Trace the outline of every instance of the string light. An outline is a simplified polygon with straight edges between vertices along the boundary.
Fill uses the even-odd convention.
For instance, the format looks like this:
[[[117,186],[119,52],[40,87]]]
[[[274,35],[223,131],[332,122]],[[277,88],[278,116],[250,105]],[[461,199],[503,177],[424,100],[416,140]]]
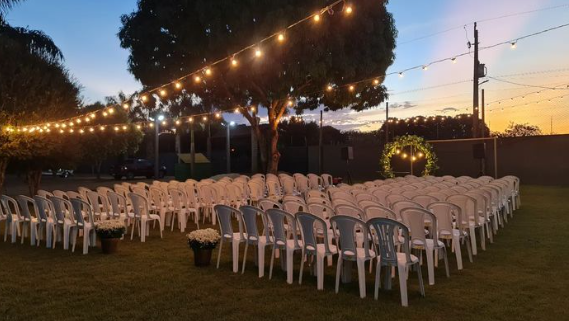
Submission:
[[[121,129],[117,126],[115,126],[114,129],[115,131],[119,131]]]
[[[313,19],[315,22],[319,22],[320,20],[320,16],[319,14],[315,14],[313,18]]]
[[[114,107],[113,109],[112,107],[108,109],[108,113],[112,115],[114,112]]]
[[[175,125],[180,125],[181,121],[180,123],[180,120],[176,120],[175,123]]]
[[[160,96],[164,97],[168,94],[167,93],[165,89],[163,89],[159,91],[160,95]]]
[[[82,122],[81,119],[77,119],[76,122],[78,124],[80,124]]]
[[[197,84],[198,83],[201,81],[201,77],[196,75],[194,78],[194,80]]]
[[[143,95],[142,97],[141,95],[141,100],[144,102],[148,101],[148,96],[147,95]]]
[[[262,51],[260,49],[256,49],[255,53],[255,57],[261,57],[262,55]]]
[[[220,118],[221,117],[221,113],[220,112],[216,112],[215,115],[216,118]]]
[[[511,45],[511,49],[516,49],[517,47],[517,42],[512,42]]]
[[[168,125],[167,124],[167,121],[165,120],[164,120],[160,123],[164,126]]]
[[[105,130],[105,127],[104,126],[100,126],[100,130],[103,131]]]
[[[399,72],[399,77],[402,78],[404,77],[404,73],[403,72]]]
[[[205,123],[207,120],[207,116],[203,116],[202,119]]]
[[[212,72],[210,68],[206,68],[205,71],[204,71],[207,76],[209,76],[213,73]]]
[[[250,108],[251,112],[255,112],[255,110],[256,110],[254,106],[251,106]]]
[[[123,106],[124,109],[128,109],[130,107],[128,103],[124,103]]]
[[[153,128],[154,126],[153,122],[152,124],[151,122],[149,125],[150,128]]]
[[[83,134],[84,132],[83,128],[82,130],[81,128],[79,131],[80,134]]]
[[[279,42],[283,42],[285,39],[285,38],[283,33],[280,33],[277,38]]]
[[[455,57],[451,59],[451,62],[454,64],[458,63],[457,62],[457,58]]]
[[[141,125],[136,125],[136,127],[139,131],[141,129]]]
[[[74,133],[74,131],[71,127],[71,129],[69,129],[69,133]]]
[[[353,11],[353,10],[352,6],[347,6],[344,11],[346,15],[350,15]]]
[[[176,82],[175,84],[175,88],[177,89],[181,89],[182,88],[182,84],[180,82]]]
[[[293,101],[292,100],[288,100],[287,103],[288,106],[293,106]]]
[[[193,117],[190,117],[189,120],[190,123],[193,123],[194,120]]]
[[[240,113],[240,109],[239,108],[235,108],[234,113],[237,113],[235,114]]]
[[[334,88],[330,85],[328,85],[326,89],[328,90],[326,91],[332,91],[333,89]]]
[[[349,91],[352,92],[355,90],[355,87],[352,85],[349,86]]]
[[[123,125],[122,128],[125,132],[126,131],[128,127],[125,125]]]
[[[374,79],[373,82],[374,85],[379,85],[380,82],[379,79]]]
[[[427,65],[423,65],[425,66],[422,66],[422,70],[427,71],[428,70],[428,66]]]
[[[89,128],[89,130],[92,134],[94,132],[94,128],[90,127],[92,128]]]
[[[104,112],[101,114],[105,117],[108,115],[107,112]]]

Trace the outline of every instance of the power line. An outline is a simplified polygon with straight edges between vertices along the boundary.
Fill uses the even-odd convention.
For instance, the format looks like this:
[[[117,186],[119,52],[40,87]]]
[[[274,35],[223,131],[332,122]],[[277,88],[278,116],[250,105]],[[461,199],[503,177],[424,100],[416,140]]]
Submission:
[[[558,90],[569,89],[569,87],[564,88],[554,87],[549,87],[537,85],[523,84],[497,78],[495,77],[489,76],[487,77],[496,81],[525,87],[538,88],[553,90]]]
[[[569,3],[560,5],[549,7],[532,10],[520,12],[489,18],[476,21],[479,23],[492,21],[526,14],[556,9],[569,7]],[[428,38],[466,27],[474,24],[474,22],[470,22],[463,25],[457,26],[440,31],[422,36],[411,39],[410,40],[398,43],[398,45],[402,45],[410,43]]]

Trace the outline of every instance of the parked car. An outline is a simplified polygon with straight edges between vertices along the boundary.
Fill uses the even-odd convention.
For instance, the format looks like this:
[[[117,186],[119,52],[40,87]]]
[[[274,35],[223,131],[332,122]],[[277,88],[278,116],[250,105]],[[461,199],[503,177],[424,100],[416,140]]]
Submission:
[[[151,161],[144,159],[126,159],[125,161],[117,165],[110,168],[110,173],[115,179],[119,180],[125,177],[128,179],[132,179],[138,176],[143,176],[147,178],[152,178],[154,175],[154,165]],[[161,166],[159,170],[159,178],[163,178],[166,173],[166,166]]]
[[[51,169],[45,171],[44,172],[43,170],[42,175],[57,176],[64,178],[66,178],[70,176],[73,176],[74,172],[74,170],[68,169],[59,169],[56,171],[54,171]]]

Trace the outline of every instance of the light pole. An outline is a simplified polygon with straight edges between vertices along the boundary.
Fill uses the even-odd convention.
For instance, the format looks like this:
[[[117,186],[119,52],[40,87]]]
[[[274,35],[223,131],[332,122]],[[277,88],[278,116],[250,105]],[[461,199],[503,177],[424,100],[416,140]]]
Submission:
[[[226,127],[226,169],[227,173],[231,173],[231,157],[230,152],[231,154],[230,143],[230,131],[231,127],[235,125],[235,121],[232,121],[223,125]]]
[[[159,167],[160,169],[159,160],[159,128],[161,123],[164,119],[164,115],[158,115],[155,119],[155,154],[154,173],[155,179],[158,180],[159,178]]]

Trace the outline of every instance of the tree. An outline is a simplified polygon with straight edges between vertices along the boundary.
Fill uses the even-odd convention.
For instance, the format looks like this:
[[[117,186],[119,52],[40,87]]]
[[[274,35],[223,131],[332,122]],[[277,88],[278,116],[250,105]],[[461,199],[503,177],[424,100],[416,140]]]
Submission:
[[[286,30],[284,43],[278,44],[276,38],[264,43],[261,47],[248,50],[232,58],[239,60],[237,68],[232,68],[229,59],[217,65],[210,76],[204,73],[199,85],[189,78],[181,95],[195,94],[206,111],[213,106],[220,110],[232,110],[237,107],[253,128],[261,149],[261,158],[268,172],[276,173],[280,156],[277,146],[279,137],[278,126],[281,118],[289,112],[289,107],[300,113],[307,109],[313,110],[323,105],[328,110],[347,108],[362,110],[378,105],[387,98],[386,88],[381,83],[386,70],[393,63],[396,32],[392,16],[386,9],[386,1],[380,2],[356,0],[353,13],[349,15],[342,12],[344,3],[339,4],[329,10],[330,15],[323,15],[319,22],[308,21],[299,26]],[[129,69],[146,88],[158,86],[205,66],[273,33],[315,12],[330,2],[319,0],[268,1],[242,0],[140,0],[136,11],[121,18],[123,25],[119,33],[122,47],[130,50]],[[258,107],[266,109],[269,124],[267,133],[262,132],[257,114]],[[371,77],[379,77],[372,87],[354,82]],[[355,88],[350,92],[343,85],[352,83]],[[323,90],[329,85],[337,88],[330,93]],[[256,49],[262,51],[261,57],[254,58]],[[255,110],[245,107],[256,106]]]
[[[498,132],[493,133],[494,136],[503,137],[514,137],[537,136],[543,134],[541,130],[538,126],[527,124],[529,123],[517,124],[513,122],[510,122],[507,128],[502,133]]]
[[[25,125],[63,118],[75,114],[79,101],[79,87],[61,64],[63,57],[58,49],[49,37],[38,31],[12,27],[3,22],[0,25],[0,127],[4,129],[0,133],[0,190],[3,185],[6,169],[10,159],[17,160],[18,168],[26,171],[31,192],[37,190],[41,176],[41,168],[46,163],[54,163],[57,157],[64,162],[67,155],[56,149],[60,148],[58,138],[46,138],[38,133],[28,134],[13,132],[7,132],[5,128],[10,125]]]
[[[143,136],[142,132],[130,126],[129,131],[117,133],[109,130],[103,132],[97,131],[80,136],[80,141],[82,160],[91,164],[95,170],[96,177],[100,180],[101,174],[101,166],[104,161],[116,156],[123,154],[133,154],[137,151]],[[98,124],[111,123],[123,123],[128,121],[128,116],[125,111],[117,109],[112,120],[103,121]],[[105,105],[99,102],[84,107],[86,112],[103,108]],[[116,103],[114,97],[108,97],[108,103]]]

